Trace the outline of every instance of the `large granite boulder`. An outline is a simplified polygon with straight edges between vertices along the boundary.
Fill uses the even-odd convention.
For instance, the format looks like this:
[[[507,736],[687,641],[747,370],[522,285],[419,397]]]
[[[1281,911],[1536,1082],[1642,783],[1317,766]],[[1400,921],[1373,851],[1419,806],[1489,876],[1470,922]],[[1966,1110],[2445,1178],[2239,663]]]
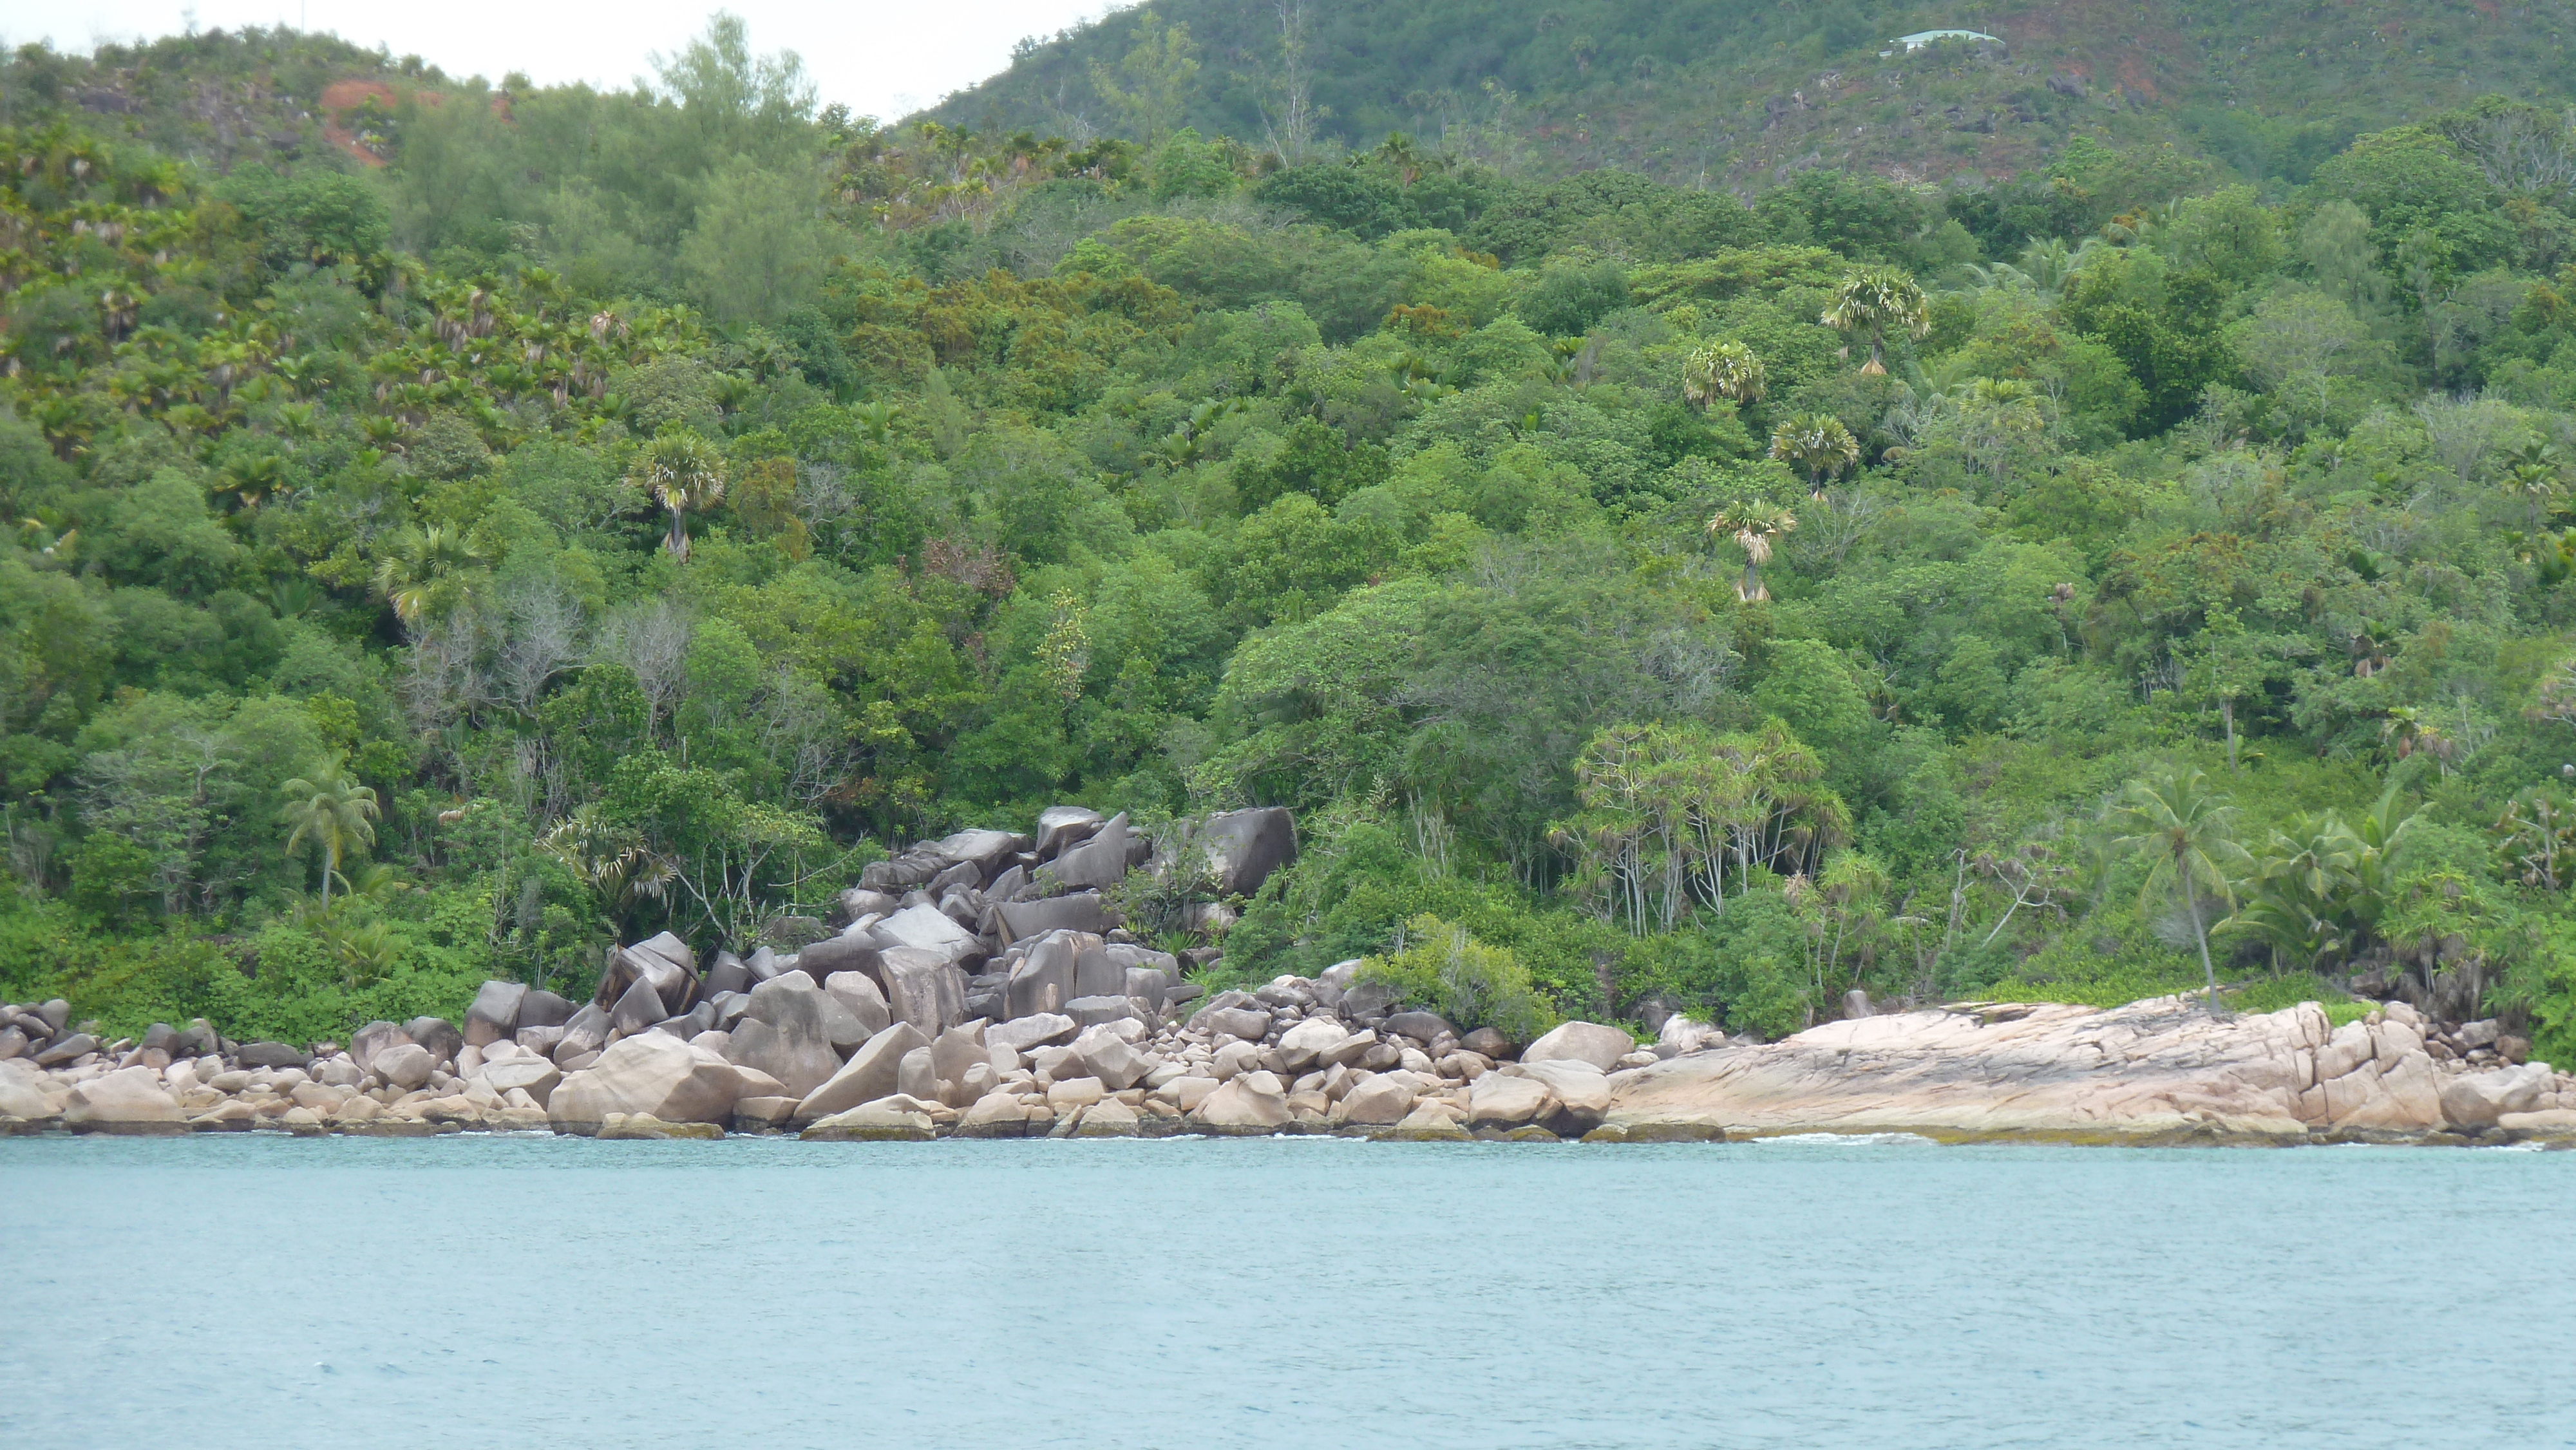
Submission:
[[[1103,820],[1096,811],[1077,806],[1053,806],[1040,811],[1032,849],[1041,859],[1051,859],[1065,849],[1088,839],[1100,829]]]
[[[1195,842],[1205,851],[1217,877],[1220,889],[1229,896],[1249,896],[1258,891],[1272,873],[1296,860],[1297,844],[1292,814],[1284,808],[1255,808],[1211,815],[1195,834]]]
[[[1127,814],[1120,813],[1101,825],[1089,840],[1064,850],[1039,873],[1042,880],[1050,877],[1065,890],[1079,890],[1113,886],[1124,880],[1129,864],[1131,840]]]
[[[835,972],[823,980],[824,989],[871,1034],[884,1029],[893,1019],[880,981],[872,974],[856,971]]]
[[[520,1056],[486,1066],[482,1071],[483,1078],[496,1094],[506,1095],[513,1090],[525,1091],[541,1108],[548,1105],[554,1090],[562,1080],[561,1072],[547,1059],[534,1056]]]
[[[879,942],[890,948],[909,948],[934,956],[954,966],[980,960],[986,955],[983,940],[931,905],[916,905],[902,909],[870,928]],[[893,996],[893,984],[886,982],[890,1003]]]
[[[927,1039],[965,1020],[966,976],[952,958],[936,951],[901,946],[886,949],[880,957],[887,1007],[893,1020],[908,1022]]]
[[[530,989],[522,999],[514,1030],[561,1026],[570,1020],[576,1009],[574,1004],[556,993],[540,989]]]
[[[742,1078],[724,1058],[661,1033],[650,1033],[611,1044],[592,1067],[566,1075],[553,1089],[547,1108],[549,1119],[559,1130],[586,1134],[594,1132],[609,1113],[646,1114],[667,1123],[725,1123],[741,1090]]]
[[[1404,1119],[1412,1110],[1418,1094],[1410,1080],[1395,1074],[1369,1074],[1351,1086],[1335,1108],[1333,1116],[1336,1121],[1365,1125],[1393,1125]]]
[[[63,1115],[64,1124],[76,1132],[163,1133],[186,1131],[187,1116],[176,1099],[163,1089],[157,1071],[140,1065],[113,1071],[74,1086],[69,1092]]]
[[[412,1041],[430,1052],[434,1061],[453,1062],[465,1045],[462,1031],[446,1019],[422,1015],[403,1024],[403,1032]],[[293,1064],[277,1063],[263,1065],[303,1065],[300,1060]]]
[[[1587,1061],[1571,1059],[1548,1059],[1507,1065],[1486,1076],[1523,1077],[1545,1084],[1556,1105],[1546,1113],[1542,1124],[1562,1137],[1578,1137],[1602,1123],[1613,1096],[1606,1075]]]
[[[1292,1116],[1284,1086],[1270,1071],[1256,1071],[1235,1077],[1210,1092],[1188,1116],[1205,1128],[1243,1132],[1269,1132],[1286,1125]]]
[[[988,1047],[1007,1047],[1015,1052],[1024,1054],[1040,1046],[1069,1042],[1078,1032],[1077,1024],[1068,1016],[1058,1013],[1038,1013],[989,1026],[983,1036]]]
[[[2525,1114],[2553,1107],[2554,1075],[2545,1064],[2528,1063],[2521,1066],[2462,1074],[2449,1080],[2439,1089],[2439,1105],[2443,1118],[2453,1127],[2474,1131],[2495,1127],[2505,1114]]]
[[[903,1059],[913,1050],[930,1046],[930,1041],[909,1022],[897,1021],[864,1044],[834,1076],[801,1097],[795,1121],[804,1124],[896,1093]]]
[[[435,1061],[425,1047],[406,1041],[384,1048],[375,1054],[373,1072],[390,1085],[406,1092],[415,1090],[425,1085],[435,1068]]]
[[[1509,1128],[1535,1122],[1544,1116],[1553,1103],[1547,1084],[1535,1078],[1503,1076],[1499,1071],[1481,1075],[1470,1088],[1468,1122],[1479,1128]]]
[[[834,1037],[848,1038],[853,1049],[869,1036],[856,1017],[803,973],[787,973],[754,987],[743,1016],[730,1031],[724,1055],[728,1061],[762,1071],[782,1084],[787,1095],[801,1096],[831,1078],[843,1065]]]
[[[1085,891],[1033,901],[998,903],[992,908],[1002,940],[1014,943],[1051,930],[1063,929],[1101,935],[1119,925],[1120,919],[1095,891]]]
[[[529,990],[526,984],[494,979],[483,983],[467,1013],[463,1036],[465,1045],[479,1047],[514,1037],[519,1025],[519,1015]]]
[[[1620,1058],[1635,1050],[1635,1041],[1625,1030],[1603,1024],[1569,1020],[1531,1042],[1519,1055],[1522,1062],[1532,1062],[1563,1059],[1586,1062],[1606,1073],[1616,1066]]]
[[[1004,1015],[1010,1019],[1061,1011],[1066,1003],[1079,996],[1080,964],[1085,954],[1100,953],[1102,939],[1090,933],[1055,929],[1044,934],[1029,946],[1013,967],[1004,989]]]
[[[1278,1046],[1283,1064],[1290,1073],[1303,1073],[1348,1039],[1350,1035],[1333,1017],[1317,1016],[1297,1023],[1283,1034]]]
[[[1034,844],[1030,836],[998,830],[975,829],[958,832],[937,842],[933,849],[939,854],[961,864],[970,864],[976,868],[976,878],[966,884],[981,886],[1005,871],[1008,858],[1031,849]]]

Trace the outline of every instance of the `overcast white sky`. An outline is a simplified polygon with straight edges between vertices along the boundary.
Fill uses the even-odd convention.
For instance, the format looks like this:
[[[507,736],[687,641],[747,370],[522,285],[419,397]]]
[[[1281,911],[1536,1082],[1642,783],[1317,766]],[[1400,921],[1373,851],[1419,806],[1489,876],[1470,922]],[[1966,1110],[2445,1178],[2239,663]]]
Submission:
[[[843,101],[855,113],[893,119],[1006,67],[1012,45],[1024,35],[1045,35],[1116,8],[1105,0],[738,0],[622,0],[617,5],[544,3],[540,0],[198,0],[193,4],[154,0],[0,0],[0,39],[12,46],[49,37],[59,49],[86,53],[100,39],[122,40],[201,29],[284,23],[423,58],[454,74],[499,77],[515,69],[542,83],[624,84],[648,71],[652,52],[672,53],[720,7],[745,17],[756,50],[794,49],[803,57],[825,102]]]

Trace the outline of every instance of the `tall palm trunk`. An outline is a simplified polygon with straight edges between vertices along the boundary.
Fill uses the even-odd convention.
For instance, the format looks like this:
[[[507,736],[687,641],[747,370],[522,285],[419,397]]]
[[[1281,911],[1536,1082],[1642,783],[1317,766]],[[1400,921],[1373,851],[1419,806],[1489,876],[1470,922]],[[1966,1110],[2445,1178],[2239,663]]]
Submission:
[[[2207,936],[2197,904],[2197,892],[2187,889],[2188,910],[2205,973],[2208,1011],[2214,1016],[2219,1012],[2215,991],[2214,968],[2208,947]]]

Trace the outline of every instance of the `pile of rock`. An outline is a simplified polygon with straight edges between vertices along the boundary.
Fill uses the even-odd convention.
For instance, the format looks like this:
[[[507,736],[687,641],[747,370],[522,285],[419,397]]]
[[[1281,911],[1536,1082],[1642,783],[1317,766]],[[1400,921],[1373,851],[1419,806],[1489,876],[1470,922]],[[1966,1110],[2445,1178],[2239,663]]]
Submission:
[[[2211,1019],[2190,1000],[2160,999],[2113,1010],[1986,1003],[1874,1016],[1863,999],[1845,1019],[1766,1046],[1670,1015],[1649,1051],[1615,1026],[1570,1021],[1525,1046],[1400,1005],[1350,963],[1203,1001],[1178,960],[1127,934],[1108,889],[1137,868],[1211,874],[1224,895],[1247,895],[1296,853],[1287,812],[1229,812],[1146,839],[1123,817],[1060,806],[1041,813],[1034,832],[965,831],[872,865],[795,950],[699,956],[670,933],[615,950],[586,1004],[512,982],[486,982],[460,1026],[436,1018],[370,1023],[342,1044],[231,1043],[202,1021],[106,1043],[62,1002],[0,1008],[0,1127],[142,1132],[271,1128],[300,1132],[435,1133],[481,1127],[643,1138],[792,1131],[817,1140],[1339,1132],[1398,1138],[1628,1139],[1897,1129],[1950,1135],[2301,1140],[2317,1137],[2576,1137],[2576,1088],[2495,1023],[2430,1024],[2400,1002],[2336,1029],[2314,1003],[2271,1015]],[[1199,924],[1221,929],[1223,904],[1208,902]]]

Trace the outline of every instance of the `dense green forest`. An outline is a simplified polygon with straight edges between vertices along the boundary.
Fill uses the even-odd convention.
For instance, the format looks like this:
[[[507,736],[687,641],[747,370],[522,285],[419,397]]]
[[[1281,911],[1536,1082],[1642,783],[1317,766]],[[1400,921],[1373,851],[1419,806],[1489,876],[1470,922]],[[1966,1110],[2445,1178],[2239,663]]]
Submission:
[[[495,87],[288,34],[206,35],[76,59],[31,48],[1,67],[0,602],[0,995],[62,995],[117,1026],[209,1015],[237,1035],[307,1038],[462,1004],[492,974],[580,989],[608,943],[670,927],[707,950],[793,930],[888,848],[1070,800],[1156,822],[1241,803],[1295,807],[1304,855],[1245,904],[1212,973],[1236,981],[1390,952],[1432,998],[1459,990],[1416,946],[1467,932],[1481,980],[1596,1019],[1683,1006],[1771,1035],[1838,1013],[1842,997],[2123,999],[2222,978],[2252,1007],[2351,989],[2530,1019],[2545,1053],[2576,1051],[2576,643],[2576,140],[2559,111],[2492,96],[2358,135],[2299,180],[2175,147],[2074,135],[2004,185],[1943,187],[1814,167],[1744,196],[1617,171],[1504,167],[1407,137],[1306,158],[1178,125],[1075,138],[852,120],[722,18],[639,91]],[[1169,108],[1202,53],[1184,29],[1129,17],[1111,84]],[[340,62],[375,88],[337,113],[315,101]]]
[[[1938,182],[2015,176],[2080,135],[2217,156],[2249,180],[2301,182],[2354,137],[2495,92],[2556,108],[2572,98],[2564,58],[2576,15],[2563,0],[2427,5],[2388,0],[2267,0],[2230,6],[2201,0],[1963,0],[1937,5],[1844,0],[1808,5],[1692,0],[1641,7],[1604,0],[1473,0],[1429,7],[1388,0],[1162,0],[1154,8],[1197,47],[1186,70],[1136,65],[1133,13],[1022,43],[1006,71],[947,98],[932,113],[944,123],[1072,136],[1149,134],[1185,127],[1240,137],[1297,161],[1316,148],[1372,146],[1394,130],[1487,163],[1555,172],[1614,165],[1674,183],[1762,185],[1822,163]],[[1907,51],[1897,38],[1959,28],[1992,38]]]

